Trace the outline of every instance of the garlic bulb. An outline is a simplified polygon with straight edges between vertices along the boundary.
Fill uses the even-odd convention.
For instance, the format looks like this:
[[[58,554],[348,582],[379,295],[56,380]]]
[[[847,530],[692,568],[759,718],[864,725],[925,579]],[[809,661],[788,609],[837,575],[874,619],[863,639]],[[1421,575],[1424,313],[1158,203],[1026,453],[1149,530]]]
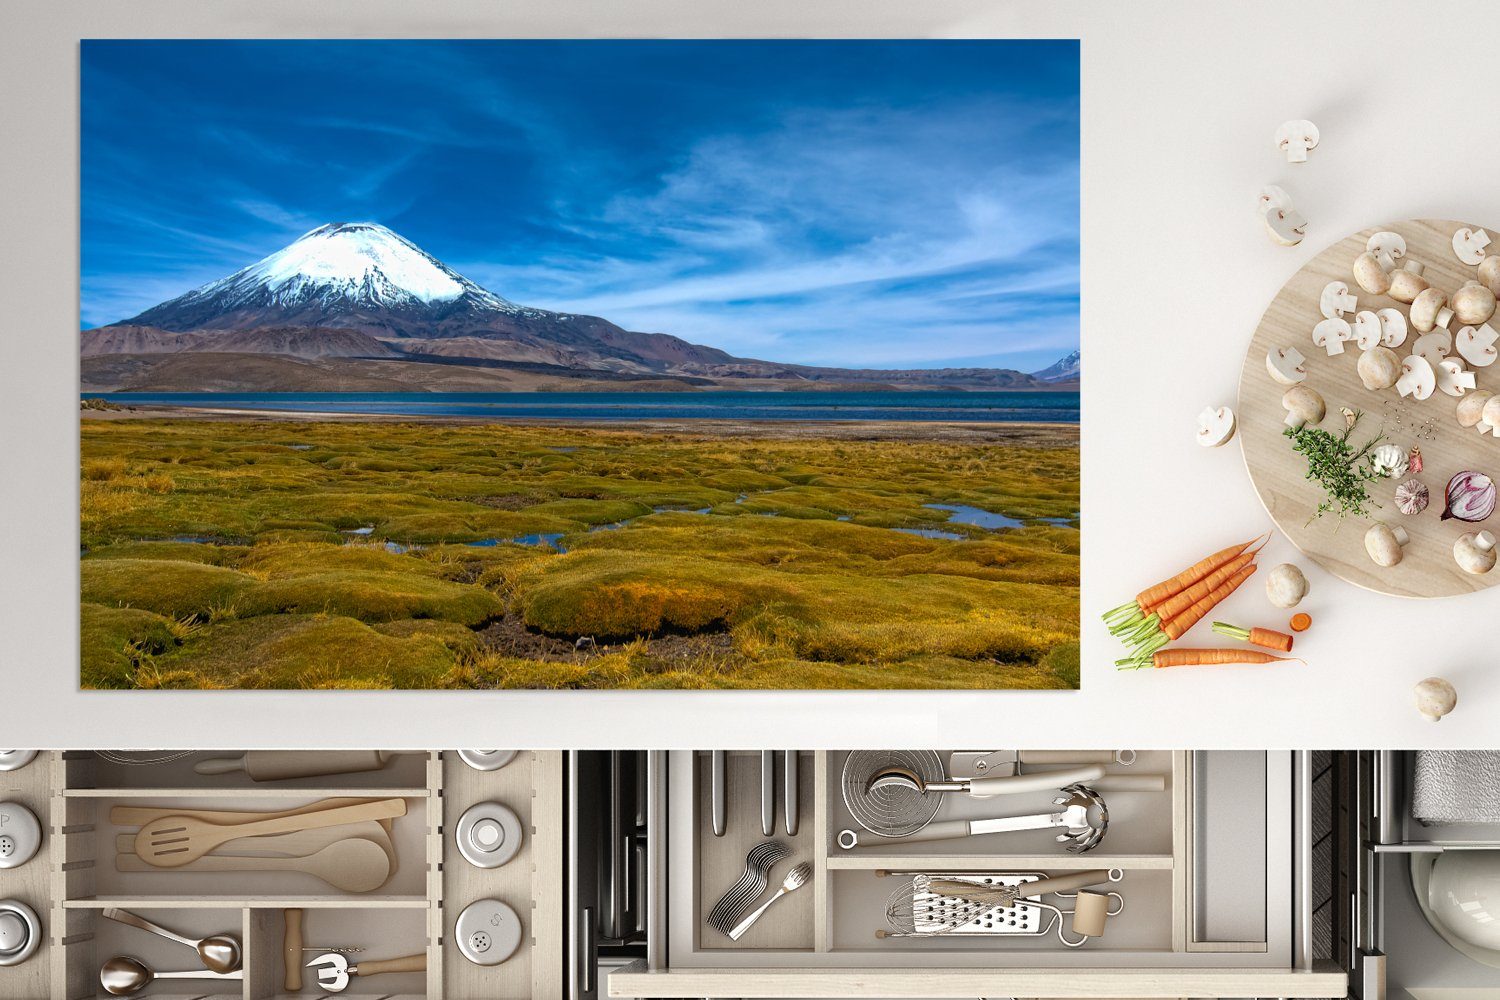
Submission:
[[[1416,479],[1409,479],[1400,484],[1395,491],[1395,501],[1398,508],[1404,515],[1413,515],[1420,514],[1428,505],[1430,497],[1428,487]]]
[[[1394,478],[1404,475],[1408,469],[1408,460],[1405,451],[1395,444],[1385,444],[1376,448],[1371,452],[1369,460],[1373,470],[1387,478]]]

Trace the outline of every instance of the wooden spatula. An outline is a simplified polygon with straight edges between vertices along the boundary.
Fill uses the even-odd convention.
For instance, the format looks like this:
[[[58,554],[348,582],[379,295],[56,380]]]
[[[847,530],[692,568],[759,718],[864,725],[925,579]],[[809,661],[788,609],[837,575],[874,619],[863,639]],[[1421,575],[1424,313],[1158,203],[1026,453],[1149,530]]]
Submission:
[[[288,833],[297,831],[400,816],[407,812],[404,799],[395,798],[290,816],[285,816],[231,824],[216,824],[184,816],[168,816],[148,823],[136,834],[136,854],[156,867],[177,867],[199,859],[215,848],[229,841],[245,837]]]
[[[266,872],[299,872],[313,876],[344,892],[359,893],[374,891],[386,883],[391,873],[390,860],[379,845],[363,839],[349,839],[332,844],[310,855],[301,857],[269,857],[210,854],[188,864],[174,866],[173,871],[189,873]],[[148,865],[137,855],[119,854],[116,858],[116,870],[123,872],[162,871],[159,867]]]

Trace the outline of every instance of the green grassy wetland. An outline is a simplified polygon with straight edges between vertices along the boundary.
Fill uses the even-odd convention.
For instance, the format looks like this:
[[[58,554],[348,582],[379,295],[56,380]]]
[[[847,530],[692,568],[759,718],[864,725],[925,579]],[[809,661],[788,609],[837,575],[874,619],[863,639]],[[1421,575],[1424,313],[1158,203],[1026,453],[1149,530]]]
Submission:
[[[826,429],[677,430],[377,421],[94,419],[84,416],[81,434],[81,685],[90,688],[1070,688],[1078,679],[1079,469],[1076,428],[997,428],[988,436],[844,434]],[[929,504],[961,505],[1006,515],[1023,526],[996,530],[956,522]]]

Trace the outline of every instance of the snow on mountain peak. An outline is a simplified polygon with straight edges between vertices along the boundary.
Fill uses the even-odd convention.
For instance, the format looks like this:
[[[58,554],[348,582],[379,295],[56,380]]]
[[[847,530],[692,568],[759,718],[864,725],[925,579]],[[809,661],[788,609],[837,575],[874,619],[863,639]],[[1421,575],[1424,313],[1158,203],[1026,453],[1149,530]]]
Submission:
[[[189,300],[217,299],[231,306],[237,303],[289,305],[316,303],[326,306],[357,304],[381,306],[416,305],[442,305],[468,295],[477,307],[510,312],[516,307],[459,275],[390,229],[376,223],[328,223],[312,230],[284,248],[223,279],[206,285],[182,298]]]

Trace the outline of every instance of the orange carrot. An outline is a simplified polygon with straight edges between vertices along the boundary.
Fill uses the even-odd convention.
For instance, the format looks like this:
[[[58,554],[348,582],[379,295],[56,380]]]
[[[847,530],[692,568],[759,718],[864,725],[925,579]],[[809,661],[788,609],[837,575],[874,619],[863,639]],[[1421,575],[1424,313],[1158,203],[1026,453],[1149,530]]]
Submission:
[[[1184,611],[1162,625],[1162,631],[1169,640],[1177,640],[1218,604],[1232,593],[1255,572],[1256,566],[1252,564],[1241,569],[1207,596],[1201,599]]]
[[[1158,650],[1151,656],[1150,665],[1155,668],[1198,665],[1229,664],[1263,664],[1275,662],[1303,662],[1295,658],[1278,656],[1254,650],[1217,648],[1211,649],[1178,648]],[[1146,662],[1131,659],[1118,662],[1123,666],[1129,666],[1134,669],[1146,666]]]
[[[1274,630],[1259,627],[1245,628],[1222,622],[1214,622],[1211,628],[1214,632],[1255,645],[1284,652],[1290,652],[1293,645],[1293,636]]]
[[[1163,602],[1208,576],[1221,566],[1243,553],[1258,541],[1269,536],[1263,535],[1244,543],[1226,548],[1202,560],[1180,573],[1137,594],[1137,604],[1147,613]]]
[[[1290,621],[1290,628],[1295,632],[1301,632],[1307,630],[1313,621],[1307,613],[1298,613],[1293,615]]]
[[[1169,621],[1201,599],[1207,596],[1242,569],[1251,563],[1255,557],[1253,553],[1243,553],[1222,566],[1209,576],[1157,606],[1154,610],[1161,621]]]

